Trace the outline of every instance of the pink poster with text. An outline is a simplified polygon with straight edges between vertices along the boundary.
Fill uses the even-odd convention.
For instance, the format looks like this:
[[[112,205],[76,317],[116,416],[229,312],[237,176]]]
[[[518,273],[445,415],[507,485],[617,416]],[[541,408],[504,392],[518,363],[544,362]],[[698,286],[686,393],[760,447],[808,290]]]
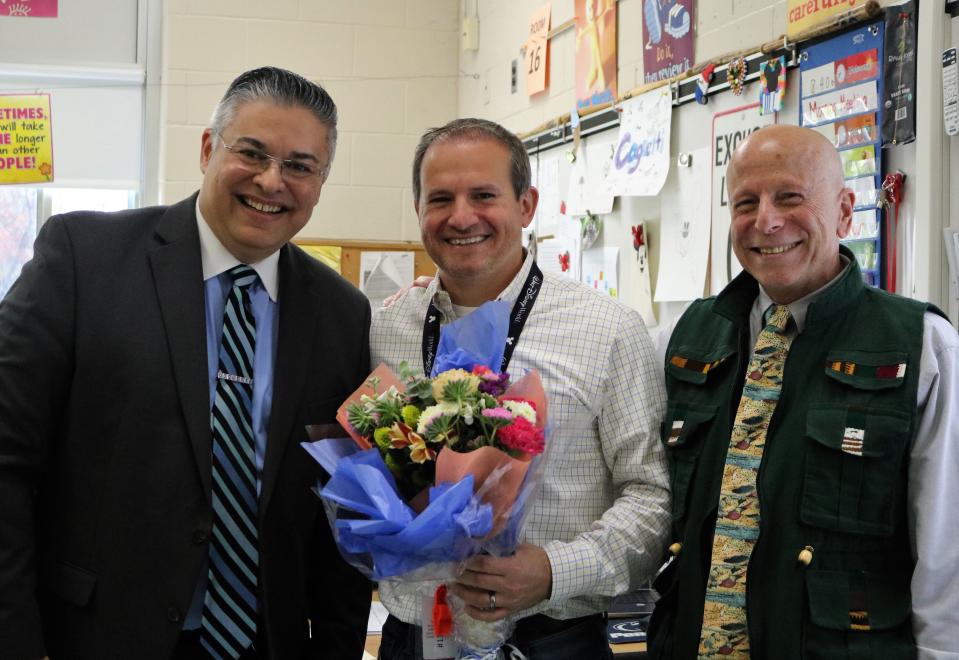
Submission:
[[[58,0],[0,0],[0,16],[41,17],[47,18],[52,17],[57,17],[58,13]]]

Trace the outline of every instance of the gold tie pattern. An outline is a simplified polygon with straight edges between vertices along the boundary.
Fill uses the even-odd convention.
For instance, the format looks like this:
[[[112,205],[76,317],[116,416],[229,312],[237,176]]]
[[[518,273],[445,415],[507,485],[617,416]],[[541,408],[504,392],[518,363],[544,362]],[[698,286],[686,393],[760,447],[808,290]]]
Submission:
[[[795,334],[788,307],[776,304],[766,311],[767,324],[759,334],[748,366],[743,390],[732,432],[722,479],[706,594],[699,658],[749,658],[749,643],[746,614],[746,575],[749,559],[759,533],[760,512],[756,486],[756,477],[762,458],[768,426],[780,395],[785,359]]]

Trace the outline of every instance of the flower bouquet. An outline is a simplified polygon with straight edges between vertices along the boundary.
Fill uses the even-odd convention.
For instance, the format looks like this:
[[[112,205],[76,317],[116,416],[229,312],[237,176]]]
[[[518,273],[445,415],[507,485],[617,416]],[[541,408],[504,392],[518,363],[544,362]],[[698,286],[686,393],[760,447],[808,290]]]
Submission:
[[[336,418],[352,438],[317,440],[303,445],[331,476],[324,487],[318,488],[340,550],[346,560],[374,580],[397,580],[406,591],[434,594],[433,627],[438,636],[454,635],[460,646],[458,658],[494,659],[503,656],[499,649],[513,631],[510,619],[489,623],[470,618],[450,594],[448,604],[444,583],[455,578],[464,560],[482,552],[502,556],[511,554],[519,543],[532,494],[540,482],[545,461],[547,406],[541,382],[535,370],[512,384],[508,374],[496,371],[501,364],[510,308],[506,302],[493,301],[443,329],[431,378],[419,375],[402,365],[398,377],[382,364],[341,408]]]

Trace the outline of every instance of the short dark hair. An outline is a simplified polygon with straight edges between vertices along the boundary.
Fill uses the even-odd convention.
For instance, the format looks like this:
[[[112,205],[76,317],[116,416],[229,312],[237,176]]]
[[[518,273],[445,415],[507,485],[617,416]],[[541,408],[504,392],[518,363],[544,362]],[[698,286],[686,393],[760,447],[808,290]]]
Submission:
[[[335,153],[337,137],[337,109],[331,97],[321,85],[312,82],[293,72],[278,67],[261,67],[243,73],[233,81],[215,108],[210,121],[210,127],[215,135],[219,135],[233,120],[239,106],[245,103],[260,100],[267,100],[282,106],[298,106],[310,111],[327,129],[327,146],[329,161],[325,166],[324,177],[328,174]]]
[[[510,170],[512,186],[517,199],[529,189],[531,184],[531,172],[528,154],[523,144],[516,135],[497,123],[488,120],[475,118],[460,118],[452,121],[441,127],[428,130],[422,137],[415,151],[412,176],[414,201],[418,202],[421,190],[421,169],[423,160],[428,149],[435,143],[450,140],[475,140],[490,139],[499,143],[508,150],[510,157]]]

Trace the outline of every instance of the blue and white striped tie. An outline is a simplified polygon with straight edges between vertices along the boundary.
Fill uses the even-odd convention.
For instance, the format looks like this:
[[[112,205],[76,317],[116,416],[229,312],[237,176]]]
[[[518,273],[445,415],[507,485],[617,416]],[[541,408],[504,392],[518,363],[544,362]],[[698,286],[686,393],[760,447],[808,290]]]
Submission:
[[[208,584],[203,608],[201,643],[211,656],[218,659],[237,658],[251,645],[256,636],[258,603],[257,598],[258,565],[256,472],[252,418],[253,362],[255,347],[255,321],[252,312],[248,287],[257,279],[257,274],[249,266],[239,265],[227,272],[233,282],[225,307],[214,403],[211,416],[213,442],[212,475],[213,535],[210,548]]]

